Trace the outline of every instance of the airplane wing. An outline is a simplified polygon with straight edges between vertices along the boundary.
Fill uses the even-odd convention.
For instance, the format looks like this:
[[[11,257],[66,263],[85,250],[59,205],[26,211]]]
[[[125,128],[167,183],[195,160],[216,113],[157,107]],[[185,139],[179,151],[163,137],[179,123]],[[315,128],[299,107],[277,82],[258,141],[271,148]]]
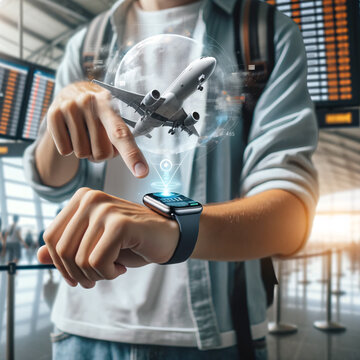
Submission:
[[[104,88],[109,91],[112,95],[114,97],[125,103],[129,106],[135,109],[140,115],[144,115],[144,111],[140,106],[141,103],[144,98],[145,95],[143,95],[133,92],[128,91],[112,86],[100,81],[94,79],[92,82]]]
[[[158,114],[152,114],[152,117],[163,122],[164,126],[168,126],[173,127],[175,124],[175,127],[179,127],[190,135],[195,135],[199,138],[199,135],[194,125],[186,126],[184,125],[184,121],[187,117],[188,115],[182,107],[181,109],[174,114],[170,119],[168,119]]]
[[[129,120],[123,117],[122,116],[123,121],[130,126],[130,127],[135,128],[136,122]],[[153,137],[149,134],[144,135],[149,138],[151,138]]]
[[[193,135],[193,134],[197,136],[198,137],[200,136],[195,127],[193,126],[195,125],[192,125],[187,127],[185,126],[184,125],[183,130],[187,132],[189,135]]]

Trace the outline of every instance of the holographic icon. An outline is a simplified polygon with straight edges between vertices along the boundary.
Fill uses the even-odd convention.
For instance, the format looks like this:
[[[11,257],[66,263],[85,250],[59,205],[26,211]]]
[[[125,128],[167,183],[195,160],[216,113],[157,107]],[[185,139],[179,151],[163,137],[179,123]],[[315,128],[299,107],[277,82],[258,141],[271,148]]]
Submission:
[[[170,161],[172,160],[167,159],[163,159],[160,163],[160,169],[165,172],[167,172],[171,171],[171,170],[173,166],[172,162]]]

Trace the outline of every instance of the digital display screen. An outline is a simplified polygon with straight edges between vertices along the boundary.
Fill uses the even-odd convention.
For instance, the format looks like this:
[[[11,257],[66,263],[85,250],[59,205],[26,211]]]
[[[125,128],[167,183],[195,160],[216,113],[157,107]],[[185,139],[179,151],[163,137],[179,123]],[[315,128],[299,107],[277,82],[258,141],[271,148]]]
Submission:
[[[0,59],[0,136],[16,138],[21,119],[21,111],[24,98],[25,97],[26,83],[29,72],[29,67],[23,66],[13,62]]]
[[[359,3],[354,0],[266,0],[270,4],[275,5],[277,9],[293,19],[300,29],[302,34],[307,54],[308,70],[308,89],[313,101],[324,106],[358,105],[360,101],[359,87],[358,58],[356,47],[359,17]]]
[[[43,119],[50,105],[52,99],[54,87],[54,83],[55,79],[53,74],[47,73],[43,71],[36,70],[33,75],[30,93],[26,111],[25,120],[22,132],[22,138],[32,140],[36,139],[41,120]]]
[[[330,112],[326,109],[319,109],[317,112],[317,116],[320,128],[352,127],[359,128],[360,124],[360,117],[358,109],[354,108],[342,108],[338,110],[334,109]]]
[[[0,53],[0,137],[16,140],[35,140],[37,135],[40,123],[47,111],[51,103],[53,95],[55,82],[55,72],[51,69]]]
[[[188,207],[197,206],[201,205],[199,203],[188,198],[183,195],[176,193],[171,193],[168,195],[163,195],[165,194],[158,192],[160,193],[153,193],[151,196],[155,198],[157,200],[170,207]]]

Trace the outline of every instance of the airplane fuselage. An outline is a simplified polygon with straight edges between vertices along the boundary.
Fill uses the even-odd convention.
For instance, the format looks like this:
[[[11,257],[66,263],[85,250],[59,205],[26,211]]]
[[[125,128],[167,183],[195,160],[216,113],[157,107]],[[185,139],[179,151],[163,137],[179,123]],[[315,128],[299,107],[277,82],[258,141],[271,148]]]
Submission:
[[[202,90],[202,86],[209,78],[215,69],[216,61],[213,57],[203,57],[190,63],[186,68],[165,91],[161,97],[166,99],[156,111],[160,115],[171,120],[171,118],[176,117],[177,112],[181,111],[183,104],[183,102],[197,90]],[[164,124],[162,121],[154,118],[149,114],[145,114],[136,124],[133,134],[134,136],[147,135],[153,128],[161,126]]]

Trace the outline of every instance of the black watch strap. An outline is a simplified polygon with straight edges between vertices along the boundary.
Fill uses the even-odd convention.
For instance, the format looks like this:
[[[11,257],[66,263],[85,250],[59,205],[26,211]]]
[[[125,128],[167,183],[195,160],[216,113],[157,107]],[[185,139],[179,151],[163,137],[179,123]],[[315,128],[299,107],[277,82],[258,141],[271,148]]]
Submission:
[[[197,240],[199,228],[199,224],[201,212],[200,213],[185,215],[174,215],[174,218],[177,222],[179,226],[180,234],[179,240],[176,248],[170,260],[165,263],[160,264],[164,265],[180,263],[186,261],[191,255],[195,247]]]

